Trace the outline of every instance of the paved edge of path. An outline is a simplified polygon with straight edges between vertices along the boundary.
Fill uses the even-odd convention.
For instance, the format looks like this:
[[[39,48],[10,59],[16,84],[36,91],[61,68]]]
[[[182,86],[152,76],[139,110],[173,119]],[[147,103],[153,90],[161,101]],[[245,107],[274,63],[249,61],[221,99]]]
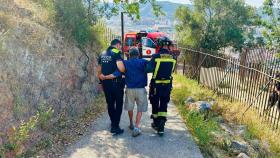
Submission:
[[[120,126],[125,129],[125,133],[118,136],[112,136],[109,131],[110,123],[107,113],[105,113],[95,121],[93,123],[89,133],[81,138],[78,142],[67,148],[65,154],[61,157],[68,158],[201,158],[203,157],[198,147],[193,140],[176,108],[174,104],[170,102],[168,109],[168,120],[166,124],[165,133],[164,137],[159,137],[150,126],[151,121],[150,117],[151,111],[151,105],[149,105],[149,111],[143,114],[141,128],[143,133],[138,137],[135,138],[131,136],[131,132],[128,128],[128,118],[127,113],[124,109]]]

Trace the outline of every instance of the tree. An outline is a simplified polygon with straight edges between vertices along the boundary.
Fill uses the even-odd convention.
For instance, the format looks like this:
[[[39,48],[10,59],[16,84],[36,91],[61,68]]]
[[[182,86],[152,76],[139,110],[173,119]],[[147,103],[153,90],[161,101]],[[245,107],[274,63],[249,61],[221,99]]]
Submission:
[[[268,47],[278,49],[280,48],[280,1],[276,0],[266,0],[264,1],[263,12],[269,18],[261,20],[261,25],[265,27],[265,29],[263,32],[264,37],[266,40]]]
[[[111,3],[107,2],[103,0],[32,0],[37,3],[40,4],[48,10],[50,14],[50,18],[56,25],[60,29],[62,34],[68,39],[75,39],[77,42],[77,46],[80,48],[90,45],[94,42],[98,41],[96,34],[94,30],[94,25],[100,18],[105,17],[109,18],[111,16],[119,14],[120,11],[126,12],[130,17],[134,17],[136,19],[140,19],[140,4],[150,3],[153,7],[154,14],[157,16],[163,14],[161,11],[161,6],[157,5],[156,0],[144,0],[134,1],[130,2],[129,0],[115,0]]]
[[[180,23],[176,27],[179,40],[179,44],[196,48],[201,48],[209,50],[219,50],[226,47],[231,46],[237,49],[239,49],[244,45],[246,32],[252,28],[255,23],[256,15],[254,8],[247,6],[243,0],[192,0],[195,8],[188,8],[185,6],[180,6],[176,12],[176,17]]]
[[[120,11],[126,12],[129,16],[134,17],[139,20],[140,16],[140,12],[139,9],[141,4],[149,3],[153,6],[154,14],[157,16],[164,13],[162,13],[159,5],[157,5],[156,0],[142,0],[129,2],[129,0],[114,0],[112,4],[103,0],[32,0],[40,4],[47,9],[48,9],[51,14],[51,19],[54,19],[54,21],[65,37],[66,35],[66,39],[72,39],[71,36],[77,41],[78,47],[82,48],[93,42],[97,41],[93,27],[97,20],[103,17],[110,17],[119,14]]]
[[[93,17],[101,17],[106,16],[104,17],[110,18],[111,16],[119,14],[120,11],[126,12],[130,17],[135,17],[136,19],[140,19],[140,4],[144,4],[149,3],[152,5],[154,14],[157,16],[163,14],[159,5],[157,5],[156,0],[141,0],[137,1],[129,0],[114,0],[113,3],[105,2],[107,1],[95,0],[83,0],[85,3],[87,7],[88,15],[92,16]],[[93,21],[95,20],[97,19],[93,19]]]

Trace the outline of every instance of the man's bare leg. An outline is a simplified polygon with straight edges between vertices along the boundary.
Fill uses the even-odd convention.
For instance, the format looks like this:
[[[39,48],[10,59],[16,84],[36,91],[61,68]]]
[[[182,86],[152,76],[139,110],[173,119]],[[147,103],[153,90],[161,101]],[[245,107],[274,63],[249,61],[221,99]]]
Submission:
[[[136,121],[136,125],[135,123],[136,128],[139,128],[140,123],[142,115],[142,112],[137,112]]]
[[[130,127],[129,125],[130,128],[133,127],[133,111],[128,111],[128,114],[130,122]]]

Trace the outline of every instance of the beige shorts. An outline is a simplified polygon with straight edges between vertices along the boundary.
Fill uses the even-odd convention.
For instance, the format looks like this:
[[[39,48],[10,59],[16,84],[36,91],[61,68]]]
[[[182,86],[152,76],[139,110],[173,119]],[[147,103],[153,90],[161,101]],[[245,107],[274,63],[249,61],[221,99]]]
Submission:
[[[147,92],[145,88],[127,88],[125,94],[125,101],[124,106],[125,110],[129,111],[133,111],[135,103],[137,104],[137,111],[140,112],[147,112],[148,108]]]

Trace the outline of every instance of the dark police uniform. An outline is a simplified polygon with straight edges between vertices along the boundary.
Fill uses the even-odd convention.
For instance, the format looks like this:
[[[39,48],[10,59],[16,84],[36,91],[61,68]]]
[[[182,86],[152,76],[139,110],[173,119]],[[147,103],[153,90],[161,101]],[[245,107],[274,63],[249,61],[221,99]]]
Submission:
[[[106,80],[101,81],[105,95],[107,104],[108,106],[108,112],[110,117],[111,123],[112,128],[119,128],[120,118],[122,113],[123,105],[124,85],[124,81],[120,74],[116,79],[112,79]],[[121,56],[121,52],[117,49],[113,47],[109,47],[106,51],[102,53],[98,60],[98,64],[101,65],[101,71],[104,76],[112,74],[118,69],[117,66],[116,62],[120,60],[123,60]]]
[[[161,48],[159,52],[159,53],[153,55],[149,64],[151,66],[153,70],[153,76],[151,80],[150,87],[149,98],[150,102],[152,105],[152,117],[154,121],[152,125],[155,129],[155,126],[159,133],[160,131],[161,133],[158,134],[163,134],[164,130],[164,126],[166,121],[167,111],[167,107],[170,100],[170,95],[172,87],[172,74],[174,70],[176,62],[175,58],[169,50],[162,48]]]

